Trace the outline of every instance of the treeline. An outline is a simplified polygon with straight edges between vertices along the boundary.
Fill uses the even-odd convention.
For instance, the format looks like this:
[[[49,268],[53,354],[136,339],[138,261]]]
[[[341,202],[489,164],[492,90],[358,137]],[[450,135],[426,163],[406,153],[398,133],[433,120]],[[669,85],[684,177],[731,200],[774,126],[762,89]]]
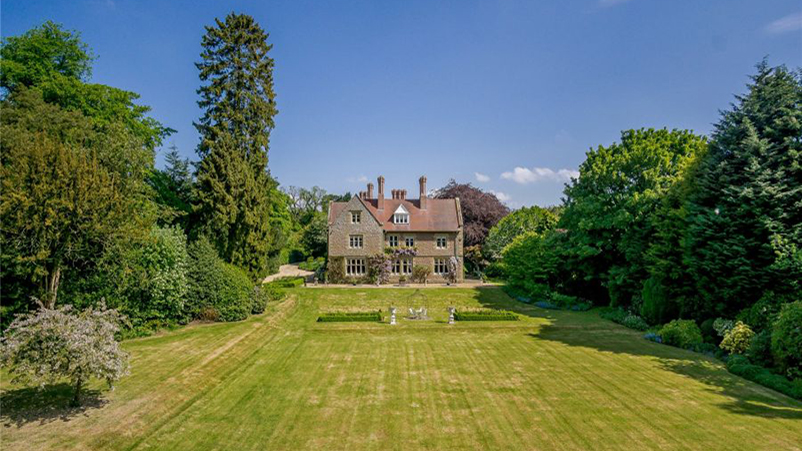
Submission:
[[[577,178],[567,185],[559,219],[536,207],[513,213],[492,229],[483,249],[492,262],[488,270],[504,276],[515,291],[535,300],[553,291],[620,310],[635,323],[641,318],[654,327],[678,319],[693,320],[707,343],[720,344],[722,337],[713,327],[714,320],[742,322],[757,338],[751,341],[754,362],[773,368],[792,378],[802,376],[802,323],[792,330],[784,326],[790,317],[801,318],[802,304],[802,157],[802,73],[762,62],[744,93],[722,115],[709,139],[684,130],[646,129],[623,131],[620,142],[590,150]],[[517,226],[525,219],[532,223],[526,227]]]
[[[291,197],[281,191],[268,169],[269,138],[277,111],[273,86],[273,66],[267,34],[250,16],[231,14],[205,29],[199,63],[201,118],[194,124],[201,136],[197,163],[181,158],[174,146],[166,156],[166,170],[154,168],[155,152],[174,131],[149,116],[149,108],[138,103],[136,93],[89,82],[94,56],[79,35],[50,21],[21,35],[4,39],[0,51],[0,87],[2,91],[0,127],[2,193],[0,216],[2,227],[1,282],[2,328],[6,327],[17,313],[58,305],[92,307],[104,302],[127,316],[130,330],[142,331],[197,319],[236,320],[263,310],[272,290],[257,287],[262,279],[288,259],[304,228],[293,214]]]

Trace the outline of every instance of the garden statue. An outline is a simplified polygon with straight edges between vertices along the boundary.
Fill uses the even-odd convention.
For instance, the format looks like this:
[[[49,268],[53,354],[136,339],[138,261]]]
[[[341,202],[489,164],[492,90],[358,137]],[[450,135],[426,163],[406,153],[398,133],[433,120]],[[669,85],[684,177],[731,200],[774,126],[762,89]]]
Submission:
[[[390,325],[396,325],[396,308],[394,307],[390,307]]]
[[[454,316],[455,312],[455,307],[451,306],[449,308],[448,306],[449,317],[448,324],[452,325],[455,324],[455,320]]]

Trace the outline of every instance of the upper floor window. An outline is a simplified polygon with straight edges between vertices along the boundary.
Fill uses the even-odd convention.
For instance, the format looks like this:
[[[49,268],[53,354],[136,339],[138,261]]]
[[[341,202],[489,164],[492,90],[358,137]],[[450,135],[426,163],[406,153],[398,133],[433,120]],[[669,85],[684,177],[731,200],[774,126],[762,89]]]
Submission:
[[[349,238],[349,247],[359,249],[363,247],[363,236],[361,235],[350,235]]]
[[[393,247],[397,247],[399,244],[399,239],[397,235],[389,235],[388,238],[388,246]]]
[[[396,224],[409,224],[409,213],[403,205],[399,205],[399,206],[394,213],[393,218],[393,222]]]
[[[446,249],[447,247],[447,241],[446,237],[440,236],[436,238],[436,248],[439,249]]]
[[[414,237],[405,237],[405,246],[408,247],[412,247],[415,245],[415,241]]]
[[[356,224],[362,223],[361,222],[361,212],[357,211],[352,211],[351,214],[351,223]]]

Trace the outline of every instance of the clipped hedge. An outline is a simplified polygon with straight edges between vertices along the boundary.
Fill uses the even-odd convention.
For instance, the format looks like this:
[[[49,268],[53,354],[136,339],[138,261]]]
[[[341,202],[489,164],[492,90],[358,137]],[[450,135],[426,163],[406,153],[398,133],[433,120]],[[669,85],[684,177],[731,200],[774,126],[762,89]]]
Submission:
[[[296,287],[303,286],[304,282],[304,278],[299,276],[289,276],[287,277],[283,277],[272,281],[265,285],[267,285],[279,288],[292,288]]]
[[[317,322],[382,322],[382,316],[380,311],[375,311],[373,312],[335,312],[323,313],[318,317]]]
[[[454,317],[456,321],[515,321],[519,320],[518,316],[513,312],[500,310],[489,310],[487,311],[463,311],[465,312],[456,311]]]

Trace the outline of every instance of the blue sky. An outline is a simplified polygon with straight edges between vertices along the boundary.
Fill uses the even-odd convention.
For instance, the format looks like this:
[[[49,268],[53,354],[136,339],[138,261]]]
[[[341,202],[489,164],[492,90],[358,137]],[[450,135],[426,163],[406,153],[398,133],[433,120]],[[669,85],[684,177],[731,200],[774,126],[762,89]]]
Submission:
[[[742,93],[755,64],[768,54],[770,63],[802,66],[802,7],[799,1],[689,0],[435,1],[192,1],[76,0],[70,1],[2,0],[2,36],[16,35],[49,19],[79,31],[97,55],[92,81],[138,92],[156,119],[179,131],[165,143],[177,145],[182,154],[194,158],[198,138],[191,121],[198,119],[196,68],[204,26],[232,11],[251,14],[271,35],[279,109],[270,149],[270,169],[283,185],[320,186],[332,192],[359,191],[366,180],[384,174],[388,189],[405,188],[416,194],[418,175],[427,174],[430,188],[442,187],[451,177],[495,192],[512,206],[558,204],[565,179],[575,172],[588,148],[617,141],[622,129],[646,127],[687,128],[706,135],[736,93]]]

